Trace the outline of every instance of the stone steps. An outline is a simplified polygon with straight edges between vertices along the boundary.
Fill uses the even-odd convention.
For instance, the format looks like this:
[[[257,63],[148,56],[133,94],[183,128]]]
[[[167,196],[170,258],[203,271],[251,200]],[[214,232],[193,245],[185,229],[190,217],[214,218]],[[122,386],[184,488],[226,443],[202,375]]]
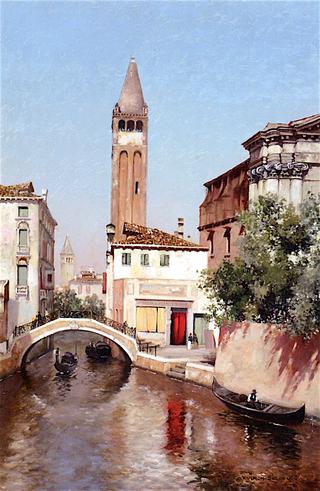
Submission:
[[[167,374],[167,376],[171,377],[172,378],[183,380],[185,379],[185,364],[178,364],[171,368]]]

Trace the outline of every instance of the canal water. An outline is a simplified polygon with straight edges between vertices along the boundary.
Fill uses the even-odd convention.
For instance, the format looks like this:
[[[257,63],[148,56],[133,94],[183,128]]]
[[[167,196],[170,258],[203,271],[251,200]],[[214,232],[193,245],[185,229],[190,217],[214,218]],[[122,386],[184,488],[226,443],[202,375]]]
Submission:
[[[140,369],[132,368],[123,361],[115,360],[105,364],[87,361],[83,349],[89,338],[85,336],[77,339],[77,349],[80,359],[76,374],[71,379],[63,379],[56,375],[53,366],[53,354],[49,353],[28,365],[26,375],[17,374],[0,382],[0,489],[8,491],[87,491],[218,490],[264,490],[277,491],[320,490],[319,455],[320,426],[310,421],[295,427],[288,427],[260,424],[230,413],[217,401],[208,389],[177,381]],[[63,350],[74,350],[75,344],[74,337],[59,335],[54,342]]]

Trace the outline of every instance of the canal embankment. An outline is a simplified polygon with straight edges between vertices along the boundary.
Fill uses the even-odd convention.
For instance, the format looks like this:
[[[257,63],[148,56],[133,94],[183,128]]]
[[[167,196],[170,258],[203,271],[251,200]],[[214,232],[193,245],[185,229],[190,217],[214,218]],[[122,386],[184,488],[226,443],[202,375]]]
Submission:
[[[139,353],[134,363],[135,366],[171,376],[176,372],[176,378],[211,388],[214,376],[220,384],[237,393],[249,394],[254,387],[257,391],[259,399],[269,403],[289,407],[298,407],[305,404],[307,416],[320,417],[320,334],[314,336],[309,340],[304,340],[299,337],[291,337],[276,326],[270,325],[244,322],[226,325],[221,328],[219,343],[215,356],[215,364],[201,355],[201,349],[198,357],[192,352],[185,351],[182,356],[173,358],[174,348],[171,348],[170,357]]]

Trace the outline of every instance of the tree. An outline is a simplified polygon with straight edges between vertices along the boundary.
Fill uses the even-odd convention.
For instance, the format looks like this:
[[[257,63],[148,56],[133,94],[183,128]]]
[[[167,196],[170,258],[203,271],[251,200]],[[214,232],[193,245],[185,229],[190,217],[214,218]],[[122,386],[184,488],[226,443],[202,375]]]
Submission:
[[[100,300],[96,294],[86,297],[84,301],[78,297],[74,290],[67,289],[61,292],[56,292],[54,296],[53,317],[88,317],[96,319],[102,319],[105,314],[105,304]]]
[[[211,312],[217,321],[227,318],[231,320],[254,320],[260,322],[271,322],[283,325],[288,332],[308,337],[320,329],[320,198],[310,194],[298,210],[271,195],[261,196],[250,210],[243,212],[239,218],[246,231],[240,242],[240,257],[233,263],[224,261],[216,271],[204,271],[199,286],[208,293],[211,304]]]
[[[83,310],[86,312],[90,312],[91,316],[96,319],[102,319],[105,315],[105,305],[103,301],[99,299],[97,295],[93,294],[92,296],[87,296],[84,301],[83,304]]]
[[[54,296],[53,307],[53,317],[62,317],[66,318],[73,317],[81,317],[83,309],[82,300],[78,298],[76,294],[73,290],[68,289],[61,292],[55,292]]]

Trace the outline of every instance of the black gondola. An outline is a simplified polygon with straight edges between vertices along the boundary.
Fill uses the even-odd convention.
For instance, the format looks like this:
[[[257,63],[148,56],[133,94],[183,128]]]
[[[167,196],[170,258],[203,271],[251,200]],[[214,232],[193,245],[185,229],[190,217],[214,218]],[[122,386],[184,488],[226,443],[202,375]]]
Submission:
[[[289,408],[262,402],[251,402],[247,401],[247,396],[243,394],[237,394],[219,385],[217,381],[214,378],[212,389],[214,395],[230,409],[234,412],[253,418],[277,424],[297,424],[303,422],[305,414],[305,406],[298,408]]]
[[[94,344],[90,342],[90,345],[86,346],[85,351],[88,358],[91,358],[96,360],[105,361],[110,358],[111,353],[111,349],[109,345],[103,341],[99,341]]]
[[[70,352],[65,352],[62,356],[60,361],[60,352],[59,348],[57,348],[55,354],[55,361],[54,366],[58,373],[60,374],[67,375],[71,375],[75,370],[77,366],[78,362],[77,356]]]

